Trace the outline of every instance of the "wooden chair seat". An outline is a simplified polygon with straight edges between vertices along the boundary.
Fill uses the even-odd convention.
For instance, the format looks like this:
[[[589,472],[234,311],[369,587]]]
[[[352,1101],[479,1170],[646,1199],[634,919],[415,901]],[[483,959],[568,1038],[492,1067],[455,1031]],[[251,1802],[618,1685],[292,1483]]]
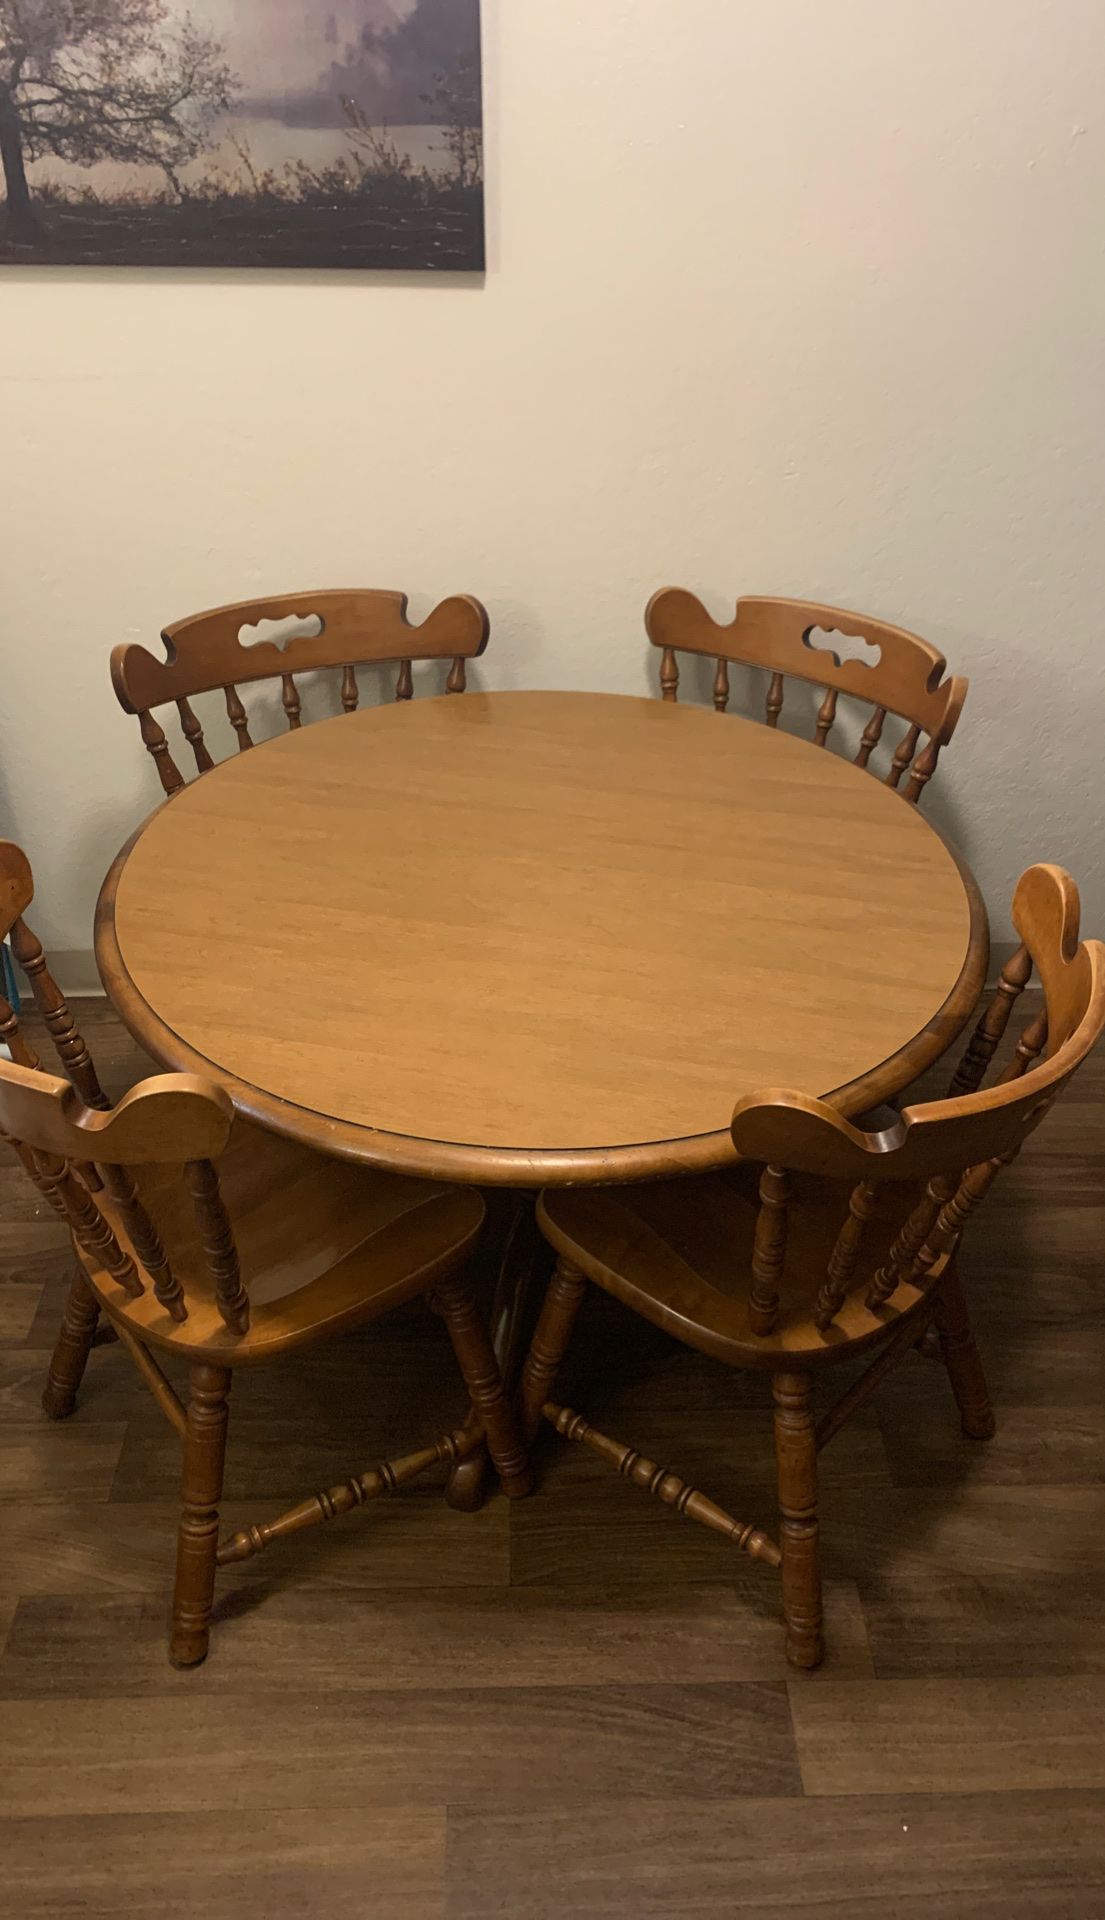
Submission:
[[[188,1319],[178,1323],[150,1291],[133,1298],[86,1249],[78,1249],[95,1294],[111,1317],[128,1325],[141,1341],[231,1368],[269,1358],[321,1336],[375,1318],[432,1287],[436,1277],[473,1257],[486,1213],[478,1191],[417,1181],[332,1159],[239,1121],[218,1167],[223,1200],[233,1221],[243,1281],[251,1307],[246,1333],[235,1333],[223,1321],[187,1187],[179,1168],[154,1167],[135,1170],[138,1193],[173,1250],[173,1270],[189,1300]],[[130,1245],[124,1221],[108,1195],[101,1206],[121,1243]]]
[[[790,1224],[778,1286],[779,1306],[772,1334],[757,1336],[750,1321],[750,1275],[759,1204],[758,1168],[750,1166],[692,1182],[678,1181],[614,1189],[548,1190],[538,1206],[540,1227],[553,1248],[623,1303],[667,1333],[729,1365],[771,1370],[799,1361],[810,1368],[834,1358],[843,1345],[856,1350],[885,1337],[890,1327],[924,1302],[924,1292],[903,1280],[877,1311],[865,1306],[865,1293],[885,1260],[900,1223],[923,1191],[923,1186],[896,1183],[883,1189],[884,1218],[872,1220],[863,1242],[863,1252],[831,1324],[822,1332],[814,1320],[809,1276],[825,1273],[848,1205],[848,1185],[799,1174],[793,1177]]]

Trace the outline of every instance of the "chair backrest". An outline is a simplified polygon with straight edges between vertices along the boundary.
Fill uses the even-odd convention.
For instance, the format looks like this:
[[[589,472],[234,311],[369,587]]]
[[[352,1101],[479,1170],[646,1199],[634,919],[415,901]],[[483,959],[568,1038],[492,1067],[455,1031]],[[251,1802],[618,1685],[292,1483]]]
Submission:
[[[42,946],[23,918],[35,895],[30,864],[22,850],[13,842],[0,839],[0,941],[10,939],[12,953],[28,977],[37,1004],[63,1069],[88,1107],[104,1109],[108,1104],[90,1055],[67,1004],[51,975]],[[41,1062],[24,1034],[18,1018],[8,1001],[0,994],[0,1038],[8,1047],[13,1061],[33,1071]]]
[[[853,1183],[844,1223],[818,1292],[815,1317],[827,1329],[856,1274],[864,1233],[887,1182],[912,1183],[907,1215],[868,1291],[868,1306],[881,1306],[902,1280],[921,1285],[939,1257],[953,1249],[968,1218],[985,1196],[1001,1168],[1011,1162],[1105,1029],[1105,944],[1079,941],[1079,896],[1072,877],[1053,865],[1036,865],[1020,878],[1013,905],[1013,920],[1023,945],[1005,970],[952,1081],[949,1097],[906,1108],[893,1128],[869,1135],[850,1125],[828,1104],[800,1093],[772,1090],[741,1099],[732,1115],[732,1140],[743,1158],[763,1164],[752,1293],[756,1331],[770,1332],[777,1310],[777,1287],[785,1254],[792,1172],[810,1172]],[[987,1088],[981,1082],[1034,965],[1043,990],[1043,1010],[1030,1022],[1001,1078]]]
[[[200,721],[189,702],[197,695],[218,690],[224,694],[227,717],[241,752],[253,746],[247,714],[238,691],[239,685],[280,678],[284,715],[292,731],[302,725],[302,707],[296,674],[341,668],[340,700],[345,713],[356,710],[359,700],[357,664],[399,662],[395,698],[401,701],[413,697],[413,661],[450,661],[445,691],[458,694],[466,689],[466,663],[484,652],[489,634],[488,616],[480,602],[469,596],[454,596],[440,603],[419,627],[409,624],[405,594],[380,590],[308,592],[241,602],[193,615],[167,627],[162,635],[167,657],[161,661],[138,643],[119,644],[111,654],[111,676],[116,695],[125,712],[137,715],[144,744],[154,760],[166,795],[179,791],[186,784],[153,709],[173,702],[199,774],[214,766]],[[243,644],[242,635],[261,622],[316,623],[314,634]]]
[[[940,752],[953,735],[969,687],[965,677],[945,677],[946,660],[933,646],[911,632],[845,609],[800,600],[749,597],[738,600],[733,623],[717,624],[698,598],[684,589],[666,588],[653,595],[644,620],[651,644],[662,650],[660,677],[663,699],[674,702],[678,693],[677,651],[709,657],[717,662],[712,694],[716,709],[725,712],[730,698],[729,665],[735,662],[763,669],[770,674],[765,706],[766,724],[776,728],[783,707],[785,678],[793,677],[825,688],[813,731],[816,745],[826,746],[835,722],[841,692],[872,706],[854,760],[866,768],[881,739],[888,713],[906,722],[884,777],[886,784],[898,789],[908,772],[905,797],[915,805],[935,770]],[[813,643],[816,632],[857,640],[877,651],[871,661],[839,658],[836,651]]]
[[[67,1005],[51,975],[41,946],[22,918],[34,895],[32,871],[24,852],[13,842],[0,840],[0,939],[8,938],[27,976],[67,1079],[46,1074],[10,1003],[0,996],[0,1039],[7,1043],[13,1064],[0,1060],[0,1133],[10,1141],[31,1180],[86,1250],[133,1296],[149,1287],[175,1320],[187,1318],[187,1303],[156,1226],[140,1198],[129,1167],[165,1163],[187,1165],[189,1185],[220,1312],[226,1324],[241,1333],[248,1329],[248,1301],[241,1282],[232,1228],[221,1199],[214,1161],[227,1141],[234,1108],[219,1088],[191,1075],[158,1076],[137,1086],[113,1110]],[[106,1193],[141,1263],[142,1271],[118,1238],[99,1196]]]
[[[139,1298],[148,1288],[178,1323],[187,1319],[188,1303],[156,1226],[138,1195],[129,1168],[181,1164],[185,1169],[218,1309],[225,1324],[238,1334],[248,1330],[249,1310],[230,1221],[223,1204],[214,1162],[226,1144],[234,1117],[230,1099],[216,1086],[192,1075],[172,1074],[149,1078],[127,1093],[113,1109],[89,1108],[71,1083],[42,1071],[0,1060],[0,1133],[15,1145],[27,1173],[52,1206],[65,1217],[77,1242],[126,1294]],[[111,1213],[123,1226],[138,1260],[120,1240],[101,1194],[111,1193]],[[91,1166],[103,1173],[102,1186],[91,1187],[83,1171]]]

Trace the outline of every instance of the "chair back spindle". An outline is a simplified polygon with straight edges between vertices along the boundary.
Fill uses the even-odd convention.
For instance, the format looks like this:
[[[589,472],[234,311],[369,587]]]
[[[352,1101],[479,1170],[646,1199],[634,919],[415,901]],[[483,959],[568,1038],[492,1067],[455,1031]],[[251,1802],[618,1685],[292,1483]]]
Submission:
[[[786,1167],[769,1164],[763,1168],[759,1188],[759,1207],[756,1223],[751,1266],[750,1321],[754,1334],[768,1336],[776,1325],[779,1307],[779,1288],[785,1265],[791,1181]]]
[[[216,1302],[222,1319],[232,1331],[243,1334],[249,1329],[249,1300],[242,1283],[238,1253],[230,1220],[223,1202],[217,1172],[210,1159],[198,1159],[189,1163],[187,1172],[196,1218],[200,1231],[208,1267],[214,1282]]]
[[[865,1230],[875,1211],[879,1189],[873,1182],[863,1181],[853,1187],[849,1200],[849,1211],[832,1250],[824,1279],[815,1303],[814,1316],[816,1325],[823,1332],[829,1327],[839,1311],[856,1268]]]
[[[239,752],[254,744],[239,687],[261,681],[279,681],[282,707],[289,731],[304,725],[298,675],[328,670],[340,673],[340,708],[350,714],[359,706],[357,664],[397,663],[396,699],[413,697],[412,662],[419,660],[450,662],[445,691],[458,694],[466,690],[466,664],[485,650],[489,631],[487,614],[477,600],[457,595],[440,603],[420,627],[410,623],[404,594],[368,590],[345,592],[330,591],[237,603],[198,614],[167,627],[162,635],[166,658],[158,659],[141,645],[125,644],[114,649],[111,666],[113,686],[124,711],[138,716],[142,740],[156,765],[164,794],[171,797],[186,784],[155,710],[173,704],[200,775],[215,764],[192,701],[198,696],[221,690]],[[248,637],[268,622],[314,624],[315,632],[301,632],[283,641]]]
[[[777,672],[772,674],[767,691],[765,703],[765,717],[768,728],[777,729],[784,702],[784,676]]]
[[[1042,1010],[1017,1039],[1013,1056],[1000,1077],[999,1085],[1022,1077],[1027,1072],[1047,1044],[1048,1036],[1048,1026],[1046,1010]]]
[[[911,768],[906,797],[910,804],[917,804],[925,788],[936,769],[941,748],[938,741],[930,739],[917,756]]]
[[[247,713],[236,686],[231,682],[225,689],[225,701],[228,718],[236,736],[239,752],[248,750],[254,744],[250,735]]]
[[[0,1043],[6,1046],[13,1061],[29,1069],[38,1069],[41,1063],[37,1054],[25,1037],[19,1019],[9,1001],[0,994]]]
[[[879,745],[887,715],[885,707],[875,707],[864,728],[854,762],[859,767],[866,768],[872,753]]]
[[[64,1071],[90,1107],[106,1110],[108,1104],[86,1044],[77,1027],[69,1007],[50,973],[41,944],[20,918],[11,929],[11,949],[30,981],[33,995]]]
[[[837,714],[838,690],[827,687],[817,715],[815,737],[815,744],[821,748],[825,747]]]
[[[890,767],[885,778],[885,784],[895,789],[899,789],[902,778],[910,766],[916,752],[920,731],[919,726],[915,723],[910,725],[899,741],[894,753]]]
[[[56,1184],[43,1176],[35,1155],[23,1142],[1,1135],[3,1139],[15,1152],[29,1178],[55,1212],[68,1224],[69,1218],[64,1201]]]
[[[1013,1007],[1031,979],[1032,960],[1023,943],[1002,969],[994,991],[975,1029],[949,1086],[949,1097],[955,1098],[977,1090],[983,1081],[996,1051],[1004,1036]]]
[[[723,658],[718,658],[716,665],[716,669],[713,687],[713,703],[716,710],[720,712],[725,712],[728,706],[730,695],[730,687],[727,661]]]
[[[214,763],[206,746],[202,726],[187,698],[181,697],[176,703],[180,719],[182,734],[192,750],[198,773],[210,770]]]
[[[941,1207],[933,1226],[902,1276],[906,1282],[915,1286],[922,1284],[940,1256],[950,1251],[958,1240],[970,1216],[985,1197],[999,1172],[1014,1159],[1015,1151],[969,1167],[950,1196]]]
[[[299,729],[302,724],[301,700],[294,676],[291,672],[286,672],[281,675],[281,699],[289,730],[294,731]]]
[[[44,1152],[36,1152],[34,1156],[44,1191],[52,1190],[57,1193],[71,1224],[75,1238],[104,1270],[129,1294],[136,1297],[141,1295],[143,1286],[134,1262],[120,1243],[111,1225],[102,1212],[94,1196],[82,1182],[77,1181],[65,1159]]]
[[[921,1199],[910,1213],[890,1248],[885,1262],[875,1275],[866,1297],[866,1304],[873,1311],[882,1306],[896,1290],[903,1277],[913,1270],[914,1263],[934,1229],[943,1207],[951,1198],[955,1189],[953,1180],[948,1175],[934,1174],[928,1183]]]
[[[187,1307],[182,1286],[174,1274],[160,1233],[141,1199],[129,1170],[124,1167],[105,1165],[102,1169],[105,1189],[111,1197],[142,1266],[151,1279],[154,1295],[174,1320],[183,1323],[187,1318]]]
[[[167,737],[163,729],[148,709],[138,711],[141,738],[152,758],[166,796],[171,797],[183,788],[186,783],[170,751]]]

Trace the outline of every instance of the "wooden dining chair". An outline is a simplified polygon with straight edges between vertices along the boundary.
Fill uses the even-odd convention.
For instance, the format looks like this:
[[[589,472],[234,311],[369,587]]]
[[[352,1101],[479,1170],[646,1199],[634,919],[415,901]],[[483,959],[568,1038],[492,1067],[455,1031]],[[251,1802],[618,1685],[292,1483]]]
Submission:
[[[419,627],[408,623],[406,595],[380,590],[307,592],[240,602],[190,616],[167,627],[162,635],[167,657],[160,661],[141,645],[125,642],[111,652],[111,673],[115,693],[125,712],[138,716],[142,740],[155,763],[165,793],[172,796],[186,784],[154,709],[175,704],[185,742],[200,774],[215,764],[200,720],[190,702],[199,695],[221,690],[239,752],[253,746],[249,717],[238,690],[241,685],[280,679],[282,707],[289,730],[302,726],[303,709],[297,674],[341,669],[340,698],[343,712],[354,712],[359,705],[358,664],[397,663],[396,701],[413,697],[413,663],[423,661],[449,661],[445,692],[465,692],[467,662],[483,654],[489,635],[488,615],[479,601],[467,595],[455,596],[440,603]],[[293,623],[314,630],[284,639],[262,636],[261,625]]]
[[[170,1649],[174,1665],[193,1666],[205,1658],[217,1567],[247,1559],[272,1543],[392,1491],[434,1465],[468,1458],[485,1439],[506,1493],[515,1498],[529,1491],[528,1469],[487,1330],[475,1305],[470,1279],[485,1220],[478,1192],[376,1172],[311,1151],[238,1120],[221,1089],[191,1074],[146,1079],[112,1106],[24,914],[33,894],[29,865],[18,847],[0,841],[0,925],[12,938],[69,1079],[46,1073],[9,1002],[0,998],[0,1032],[13,1058],[0,1061],[0,1130],[38,1190],[69,1227],[78,1264],[42,1397],[46,1413],[57,1420],[72,1413],[102,1310],[183,1444],[183,1493]],[[219,1542],[219,1516],[230,1390],[235,1368],[260,1364],[377,1318],[422,1293],[445,1322],[472,1408],[464,1425]],[[182,1404],[157,1356],[175,1355],[188,1366],[189,1403]]]
[[[727,710],[730,697],[729,665],[736,663],[764,670],[770,676],[764,701],[767,726],[778,727],[788,677],[824,688],[812,735],[817,746],[826,747],[837,719],[839,695],[850,696],[872,709],[853,756],[856,764],[866,768],[879,747],[889,714],[905,722],[883,779],[916,805],[957,725],[968,690],[967,678],[945,675],[946,660],[934,647],[913,633],[863,615],[823,604],[782,598],[745,597],[737,601],[735,620],[727,625],[716,623],[698,598],[682,588],[664,588],[653,596],[644,616],[648,637],[661,652],[660,683],[664,701],[678,699],[680,652],[714,659],[713,704],[720,713]],[[873,658],[841,658],[846,640],[872,650]]]
[[[886,1132],[862,1133],[824,1102],[801,1093],[771,1090],[738,1101],[731,1133],[741,1164],[710,1178],[613,1190],[545,1191],[538,1221],[558,1258],[522,1375],[523,1434],[533,1436],[542,1419],[605,1459],[630,1481],[781,1572],[787,1656],[795,1667],[815,1667],[823,1655],[817,1497],[817,1457],[894,1366],[918,1345],[943,1357],[966,1434],[983,1440],[993,1434],[994,1419],[959,1280],[958,1251],[965,1224],[1100,1036],[1105,1020],[1105,945],[1078,942],[1079,902],[1074,882],[1057,867],[1028,869],[1018,885],[1012,914],[1023,945],[1003,975],[945,1099],[909,1107]],[[589,1281],[666,1332],[727,1365],[765,1371],[772,1384],[780,1533],[740,1522],[678,1476],[594,1429],[581,1415],[549,1398]],[[997,1084],[981,1084],[1034,963],[1043,989],[1043,1011],[1028,1025]],[[813,1405],[813,1380],[865,1353],[868,1367],[817,1417]]]

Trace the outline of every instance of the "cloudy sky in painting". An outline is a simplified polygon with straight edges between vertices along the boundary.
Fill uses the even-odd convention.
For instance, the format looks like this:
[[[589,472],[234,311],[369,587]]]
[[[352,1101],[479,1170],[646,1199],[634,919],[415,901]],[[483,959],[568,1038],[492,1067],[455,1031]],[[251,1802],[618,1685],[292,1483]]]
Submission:
[[[223,41],[228,61],[241,80],[241,106],[256,105],[269,111],[286,106],[289,118],[327,123],[340,117],[339,93],[354,94],[371,117],[405,121],[426,117],[419,109],[419,93],[431,90],[437,73],[452,69],[459,54],[471,50],[478,38],[479,0],[180,0],[170,0],[169,13],[188,15]]]
[[[188,0],[169,9],[180,14],[190,13],[197,24],[217,35],[225,44],[229,59],[249,92],[274,93],[309,88],[334,60],[339,60],[356,45],[364,27],[389,28],[412,12],[417,0]]]

